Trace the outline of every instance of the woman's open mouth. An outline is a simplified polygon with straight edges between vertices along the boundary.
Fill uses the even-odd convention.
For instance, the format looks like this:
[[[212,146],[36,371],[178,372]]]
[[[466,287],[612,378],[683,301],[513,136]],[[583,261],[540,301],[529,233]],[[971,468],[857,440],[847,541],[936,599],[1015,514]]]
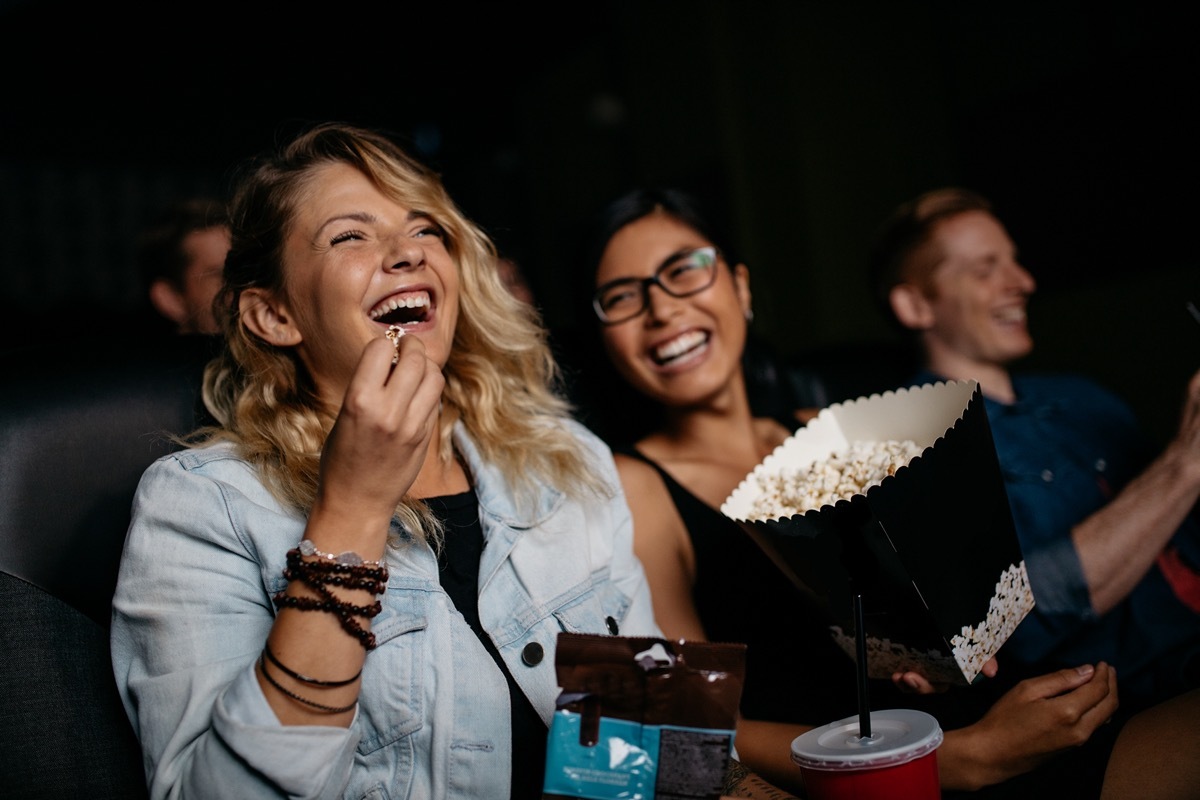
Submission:
[[[390,296],[371,309],[368,314],[372,321],[384,326],[416,324],[429,320],[432,309],[431,297],[427,291],[408,292]]]
[[[651,360],[659,366],[665,366],[682,361],[697,353],[707,346],[709,339],[709,333],[693,330],[685,333],[653,348],[651,352]]]

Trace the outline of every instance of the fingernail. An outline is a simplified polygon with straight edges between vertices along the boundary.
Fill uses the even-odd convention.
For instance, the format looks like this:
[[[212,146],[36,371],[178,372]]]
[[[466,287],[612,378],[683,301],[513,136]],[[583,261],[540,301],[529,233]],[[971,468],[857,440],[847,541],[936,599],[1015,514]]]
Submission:
[[[1094,671],[1094,667],[1091,665],[1083,665],[1076,668],[1077,673],[1081,676],[1088,676],[1092,675]]]

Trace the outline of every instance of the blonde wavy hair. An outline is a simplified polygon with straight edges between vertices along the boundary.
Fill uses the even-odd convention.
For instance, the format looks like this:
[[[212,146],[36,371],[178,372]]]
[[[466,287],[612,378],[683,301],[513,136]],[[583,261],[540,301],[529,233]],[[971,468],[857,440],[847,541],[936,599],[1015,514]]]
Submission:
[[[441,417],[441,460],[453,459],[452,428],[460,419],[486,459],[502,469],[518,503],[530,507],[537,484],[550,483],[573,497],[610,495],[612,488],[596,468],[590,452],[558,420],[567,419],[573,410],[559,392],[560,375],[537,311],[513,297],[500,280],[496,248],[487,235],[460,212],[435,173],[382,133],[330,122],[309,129],[273,155],[257,161],[240,182],[231,202],[232,245],[227,257],[218,314],[224,337],[223,351],[206,367],[203,389],[204,404],[219,424],[197,430],[188,440],[194,447],[217,441],[232,441],[241,456],[254,465],[280,501],[306,513],[316,497],[321,450],[339,410],[321,402],[310,377],[292,348],[273,346],[248,331],[238,313],[240,293],[253,286],[280,293],[284,282],[283,246],[311,178],[320,168],[337,163],[350,165],[368,177],[384,195],[403,206],[427,213],[445,232],[446,246],[459,271],[461,287],[459,316],[445,375]],[[421,501],[406,497],[395,512],[407,531],[420,538],[439,538],[440,527]]]

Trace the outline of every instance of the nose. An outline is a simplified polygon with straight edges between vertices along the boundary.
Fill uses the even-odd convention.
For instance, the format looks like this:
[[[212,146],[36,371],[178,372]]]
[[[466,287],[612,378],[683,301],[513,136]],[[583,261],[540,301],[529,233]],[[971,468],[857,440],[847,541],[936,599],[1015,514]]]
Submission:
[[[1013,260],[1009,264],[1007,272],[1009,284],[1015,289],[1027,295],[1034,292],[1036,288],[1036,282],[1031,273],[1027,270],[1017,261]]]
[[[424,250],[416,239],[406,236],[397,236],[391,250],[387,255],[385,262],[388,266],[386,268],[393,271],[414,268],[423,265],[425,261]]]
[[[648,282],[643,285],[648,319],[656,321],[668,319],[678,312],[683,300],[670,295],[663,287],[656,282]]]

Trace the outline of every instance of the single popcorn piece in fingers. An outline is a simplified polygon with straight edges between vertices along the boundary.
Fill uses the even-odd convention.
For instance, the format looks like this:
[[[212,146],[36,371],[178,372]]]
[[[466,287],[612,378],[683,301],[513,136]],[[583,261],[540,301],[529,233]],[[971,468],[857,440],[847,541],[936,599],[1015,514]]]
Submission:
[[[385,337],[392,343],[395,350],[392,360],[393,365],[398,362],[398,353],[399,341],[406,333],[400,325],[391,325],[385,333]]]

